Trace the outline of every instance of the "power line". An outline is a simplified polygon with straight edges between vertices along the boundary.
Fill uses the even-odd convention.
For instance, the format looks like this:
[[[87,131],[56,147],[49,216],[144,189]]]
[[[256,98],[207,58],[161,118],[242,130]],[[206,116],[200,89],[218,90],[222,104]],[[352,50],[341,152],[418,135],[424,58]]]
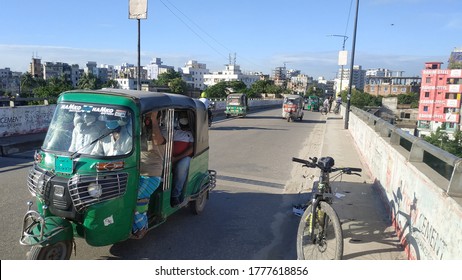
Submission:
[[[161,0],[159,0],[168,10],[184,24],[185,24],[188,29],[189,29],[200,39],[212,49],[220,55],[226,58],[226,55],[224,55],[211,45],[201,36],[190,26],[181,18]]]
[[[173,4],[168,0],[164,0],[170,5],[180,13],[189,21],[193,24],[202,32],[210,38],[216,43],[225,49],[230,53],[234,53],[227,46],[221,43],[206,31],[197,24],[189,17]],[[184,24],[197,36],[207,45],[217,53],[225,58],[228,56],[224,55],[215,48],[201,36],[187,23],[174,12],[163,0],[159,0],[168,10]],[[238,56],[242,59],[256,66],[261,67],[263,67],[262,66],[255,63],[245,58],[246,57]]]

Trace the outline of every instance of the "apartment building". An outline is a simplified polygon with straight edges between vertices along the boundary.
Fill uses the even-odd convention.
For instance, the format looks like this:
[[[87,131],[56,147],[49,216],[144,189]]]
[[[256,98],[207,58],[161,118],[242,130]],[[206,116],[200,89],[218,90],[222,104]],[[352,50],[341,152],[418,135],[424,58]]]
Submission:
[[[259,80],[260,80],[260,75],[252,74],[245,74],[241,72],[240,66],[234,63],[226,64],[226,68],[222,71],[214,72],[211,74],[204,74],[204,82],[206,86],[212,86],[220,82],[227,81],[241,81],[246,84],[247,88],[250,88],[252,84]]]
[[[420,97],[418,118],[418,129],[420,135],[428,135],[439,127],[443,127],[449,135],[461,126],[461,110],[462,78],[462,69],[441,69],[442,62],[426,62],[424,71],[422,69],[422,80],[420,93]]]
[[[204,81],[204,75],[205,75],[210,73],[208,69],[206,68],[206,64],[202,63],[198,63],[197,61],[193,60],[189,60],[185,65],[184,67],[178,69],[183,74],[183,78],[186,82],[189,88],[193,90],[198,90],[203,91],[206,87]]]

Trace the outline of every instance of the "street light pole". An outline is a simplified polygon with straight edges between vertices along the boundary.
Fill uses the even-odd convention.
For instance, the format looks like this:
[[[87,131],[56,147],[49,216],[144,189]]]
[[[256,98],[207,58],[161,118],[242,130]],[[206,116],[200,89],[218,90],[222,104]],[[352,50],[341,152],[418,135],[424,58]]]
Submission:
[[[343,63],[340,64],[340,54],[339,57],[339,63],[341,66],[341,71],[339,91],[339,96],[342,89],[343,76],[344,70],[344,66],[346,63],[347,62]],[[343,52],[345,51],[345,43],[348,38],[348,36],[343,35],[339,35],[333,34],[335,35],[330,35],[328,36],[343,37],[342,53]]]
[[[138,54],[137,61],[137,90],[141,90],[141,76],[140,53],[140,19],[146,19],[147,17],[147,1],[149,0],[129,0],[129,19],[136,19],[137,21],[138,33],[138,39],[137,50]]]
[[[359,9],[359,0],[356,0],[356,9],[355,22],[353,36],[352,50],[351,61],[349,77],[349,88],[347,98],[347,103],[345,115],[345,119],[344,128],[348,129],[349,116],[350,106],[350,102],[352,89],[353,75],[353,69],[355,53],[356,36],[357,30],[358,13]]]

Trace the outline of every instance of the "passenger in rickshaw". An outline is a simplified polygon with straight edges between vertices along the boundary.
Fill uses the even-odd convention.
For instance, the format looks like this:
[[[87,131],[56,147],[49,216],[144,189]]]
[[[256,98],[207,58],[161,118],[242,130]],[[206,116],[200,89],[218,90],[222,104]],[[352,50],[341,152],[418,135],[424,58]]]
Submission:
[[[75,152],[78,151],[79,153],[90,154],[93,149],[94,145],[88,145],[93,141],[99,136],[104,129],[104,123],[98,120],[96,114],[89,112],[76,112],[74,118],[74,128],[72,133],[72,137],[71,144],[68,150],[71,152]]]
[[[133,142],[132,138],[131,123],[131,119],[126,116],[106,116],[106,128],[109,130],[110,134],[105,137],[97,142],[94,147],[91,154],[101,156],[113,156],[127,154],[131,151]]]
[[[148,222],[147,213],[150,197],[155,190],[159,187],[162,179],[163,167],[165,152],[165,145],[166,141],[161,132],[160,126],[161,120],[161,113],[156,111],[146,114],[143,123],[141,142],[140,167],[140,178],[134,222],[132,230],[132,238],[139,239],[143,237],[147,231],[148,227]]]
[[[171,205],[175,206],[181,203],[181,197],[182,191],[188,175],[191,158],[193,154],[193,146],[194,138],[189,126],[189,120],[188,115],[186,111],[182,111],[178,114],[179,122],[179,128],[174,129],[173,140],[172,162],[173,166],[173,185],[171,197]]]

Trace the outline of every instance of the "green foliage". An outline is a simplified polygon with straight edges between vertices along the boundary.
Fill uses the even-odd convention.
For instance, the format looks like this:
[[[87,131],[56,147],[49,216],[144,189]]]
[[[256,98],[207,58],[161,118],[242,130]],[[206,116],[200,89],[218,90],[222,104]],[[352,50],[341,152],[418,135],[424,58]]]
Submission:
[[[424,136],[424,140],[431,144],[444,150],[458,157],[462,157],[462,133],[459,129],[454,132],[454,138],[452,141],[444,130],[444,128],[437,128],[436,132],[432,132],[429,136]]]
[[[84,73],[80,78],[77,84],[77,88],[80,89],[98,89],[102,88],[102,84],[100,80],[94,75],[91,73]]]
[[[187,91],[187,85],[185,81],[181,78],[173,78],[175,79],[171,79],[168,85],[172,93],[181,94],[185,94]]]
[[[228,94],[232,92],[239,93],[246,93],[246,94],[250,93],[250,90],[248,90],[246,84],[241,81],[222,81],[206,89],[205,91],[208,97],[213,98],[225,98]]]
[[[380,97],[374,96],[356,89],[352,89],[351,97],[350,101],[350,105],[361,109],[367,106],[381,106],[382,102],[382,97]],[[348,92],[346,91],[342,91],[341,95],[343,103],[347,101],[347,96]]]
[[[45,84],[39,86],[33,91],[36,93],[36,97],[40,98],[44,98],[48,99],[50,103],[55,103],[57,98],[59,94],[65,91],[72,90],[73,88],[72,83],[64,76],[59,78],[53,77],[47,80]]]
[[[109,80],[101,86],[104,88],[119,88],[119,85],[117,81],[115,80]]]
[[[419,101],[420,95],[419,93],[415,93],[411,92],[413,93],[403,94],[397,95],[398,100],[398,104],[410,104],[411,106],[411,108],[418,108]]]
[[[310,86],[309,86],[305,94],[305,96],[312,96],[314,95],[320,97],[324,97],[324,93],[322,89],[322,88],[312,85]]]
[[[209,87],[205,90],[206,94],[209,98],[225,98],[229,92],[227,84],[227,82],[220,82],[216,84],[210,87]]]
[[[162,73],[158,75],[157,80],[154,80],[154,84],[157,86],[169,86],[169,83],[173,80],[177,78],[182,78],[181,73],[177,72],[176,71],[172,69],[168,69],[167,72]]]

